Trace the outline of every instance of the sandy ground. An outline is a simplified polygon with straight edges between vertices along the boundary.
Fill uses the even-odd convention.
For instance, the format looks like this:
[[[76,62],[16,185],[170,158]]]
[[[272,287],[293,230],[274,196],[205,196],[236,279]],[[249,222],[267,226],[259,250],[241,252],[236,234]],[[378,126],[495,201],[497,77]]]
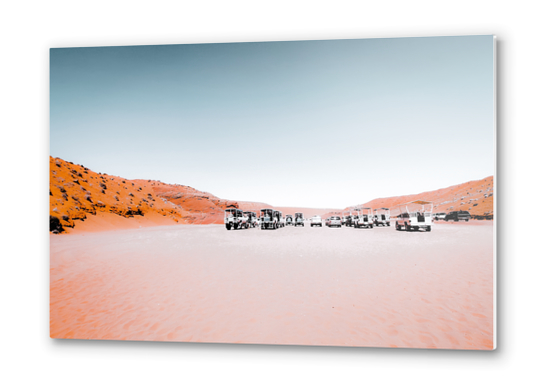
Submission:
[[[493,222],[475,225],[439,224],[430,232],[400,232],[391,227],[373,229],[288,227],[274,231],[254,229],[227,232],[222,225],[176,225],[103,232],[50,236],[50,329],[52,338],[153,340],[170,341],[434,348],[463,349],[493,349]]]

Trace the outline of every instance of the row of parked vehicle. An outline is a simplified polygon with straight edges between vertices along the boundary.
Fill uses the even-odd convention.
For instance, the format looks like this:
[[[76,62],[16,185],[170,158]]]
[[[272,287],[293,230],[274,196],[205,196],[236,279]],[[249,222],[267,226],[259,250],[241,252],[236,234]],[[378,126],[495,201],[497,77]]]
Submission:
[[[391,217],[389,208],[380,208],[376,209],[361,207],[345,213],[341,216],[332,216],[325,220],[325,225],[331,227],[338,227],[345,226],[357,228],[372,228],[375,226],[390,226],[391,221]]]
[[[471,214],[467,211],[451,211],[453,212],[445,213],[434,213],[433,217],[435,221],[441,220],[448,221],[461,221],[463,220],[467,222],[472,218]]]
[[[374,209],[366,207],[358,207],[338,215],[334,215],[322,221],[321,217],[316,215],[306,220],[302,212],[298,212],[293,215],[283,215],[281,211],[269,208],[261,209],[258,217],[255,212],[245,211],[235,208],[226,209],[224,221],[227,230],[259,227],[263,229],[275,229],[287,226],[304,226],[307,221],[311,227],[317,226],[340,227],[344,226],[358,228],[372,228],[376,226],[391,226],[391,212],[389,208],[382,208]],[[469,221],[472,217],[468,211],[454,211],[446,213],[433,213],[433,203],[426,201],[417,200],[394,207],[395,229],[408,231],[417,230],[431,231],[433,221],[443,220],[448,221]]]
[[[268,208],[260,210],[260,215],[258,218],[255,212],[247,211],[243,211],[237,208],[230,208],[225,210],[224,222],[227,230],[246,229],[260,227],[260,229],[275,229],[282,228],[286,226],[305,226],[305,219],[302,212],[298,212],[293,215],[288,214],[284,216],[281,211]],[[390,226],[390,211],[387,207],[374,210],[370,208],[357,208],[352,211],[344,213],[342,216],[331,216],[325,220],[325,225],[329,227],[337,227],[348,226],[358,228],[372,228],[375,226]],[[310,227],[317,226],[323,227],[323,223],[320,216],[316,215],[309,219]]]
[[[305,218],[301,212],[290,215],[283,216],[282,212],[274,209],[260,209],[260,215],[258,218],[255,212],[245,211],[235,208],[230,208],[225,210],[224,222],[227,230],[246,229],[260,227],[260,229],[275,229],[282,228],[288,225],[295,226],[305,226]]]

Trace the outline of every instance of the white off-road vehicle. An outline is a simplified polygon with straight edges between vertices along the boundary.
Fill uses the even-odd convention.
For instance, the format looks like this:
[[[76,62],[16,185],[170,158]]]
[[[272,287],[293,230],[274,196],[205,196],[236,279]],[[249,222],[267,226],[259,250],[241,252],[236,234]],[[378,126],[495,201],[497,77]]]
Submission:
[[[279,222],[278,211],[268,208],[264,209],[260,209],[260,215],[259,220],[261,229],[277,229],[279,226]]]
[[[376,208],[374,212],[374,225],[377,226],[390,226],[391,220],[390,210],[387,208]]]
[[[254,228],[258,226],[258,222],[256,212],[246,211],[245,210],[244,215],[247,216],[248,221],[248,225],[250,228]]]
[[[279,218],[279,227],[284,228],[286,224],[286,220],[284,216],[283,216],[281,211],[275,211],[278,212]]]
[[[312,217],[311,217],[310,221],[311,225],[311,227],[315,226],[319,226],[322,227],[322,220],[320,216],[316,215]]]
[[[407,231],[410,231],[422,229],[427,232],[431,231],[432,225],[432,218],[433,202],[419,200],[397,206],[398,213],[395,227],[397,231],[403,229]]]
[[[357,228],[358,227],[357,224],[359,222],[360,218],[360,210],[361,209],[357,208],[355,209],[349,213],[350,221],[350,226],[353,227]]]
[[[360,210],[355,212],[360,214],[356,217],[355,217],[353,221],[355,228],[362,228],[360,227],[369,228],[373,228],[374,224],[373,212],[371,208],[363,207],[358,209]]]
[[[303,213],[299,212],[295,213],[295,219],[294,226],[302,226],[304,227],[305,222],[304,220]]]
[[[242,210],[235,208],[229,208],[224,211],[224,223],[227,230],[235,229],[248,228],[248,216],[244,215]]]

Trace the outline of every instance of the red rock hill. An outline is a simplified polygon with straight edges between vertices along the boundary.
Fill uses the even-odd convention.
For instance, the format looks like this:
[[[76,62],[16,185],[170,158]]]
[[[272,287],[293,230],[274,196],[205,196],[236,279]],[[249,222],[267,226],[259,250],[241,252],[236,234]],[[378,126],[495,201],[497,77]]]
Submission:
[[[69,232],[77,223],[97,215],[107,218],[113,215],[125,218],[134,218],[141,225],[169,225],[177,223],[196,224],[223,223],[223,209],[228,205],[239,206],[236,202],[220,199],[213,195],[187,186],[166,184],[159,181],[147,180],[130,180],[119,177],[94,172],[82,165],[77,165],[58,158],[50,157],[50,230],[54,232]]]
[[[483,179],[464,183],[432,191],[417,194],[375,199],[359,205],[364,207],[377,208],[383,207],[392,208],[398,205],[417,200],[423,200],[433,202],[434,204],[433,212],[447,212],[460,210],[469,211],[474,218],[485,219],[493,219],[494,210],[493,195],[494,191],[493,176],[490,176]],[[342,211],[349,210],[354,207],[349,207]]]

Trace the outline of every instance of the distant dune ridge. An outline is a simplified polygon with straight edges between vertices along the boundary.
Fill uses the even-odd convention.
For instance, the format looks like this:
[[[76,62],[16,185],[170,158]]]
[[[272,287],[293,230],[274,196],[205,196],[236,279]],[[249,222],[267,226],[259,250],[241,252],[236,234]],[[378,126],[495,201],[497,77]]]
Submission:
[[[74,230],[94,231],[129,228],[144,226],[183,224],[223,224],[223,211],[229,206],[237,207],[243,210],[256,211],[262,208],[275,208],[286,214],[302,212],[308,217],[317,214],[325,217],[335,212],[341,212],[351,209],[329,209],[282,207],[274,207],[265,203],[226,200],[188,186],[168,184],[152,180],[130,180],[119,177],[94,172],[82,165],[77,165],[58,158],[50,157],[50,232],[55,233],[70,232]],[[435,212],[443,212],[462,209],[485,218],[493,218],[493,176],[482,179],[430,192],[426,192],[414,195],[376,199],[362,205],[374,208],[391,206],[418,199],[425,199],[435,202]]]
[[[444,213],[461,210],[467,211],[477,219],[493,219],[494,209],[493,198],[494,188],[492,175],[483,179],[464,183],[432,191],[411,195],[375,199],[359,205],[375,209],[383,207],[392,208],[405,203],[420,200],[432,202],[434,205],[433,212]],[[348,211],[355,207],[348,207],[343,211]]]

